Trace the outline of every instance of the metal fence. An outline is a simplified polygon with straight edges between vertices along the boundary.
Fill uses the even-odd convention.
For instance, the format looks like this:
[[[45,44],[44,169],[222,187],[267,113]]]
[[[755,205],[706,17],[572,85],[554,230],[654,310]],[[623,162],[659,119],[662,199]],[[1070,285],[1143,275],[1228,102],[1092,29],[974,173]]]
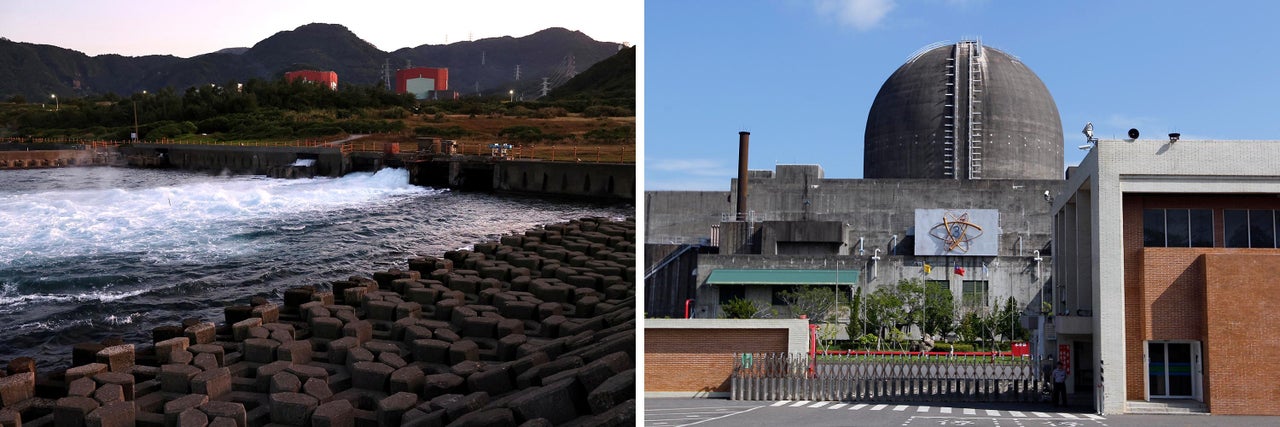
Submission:
[[[731,398],[735,400],[813,400],[836,401],[931,402],[1034,402],[1040,400],[1046,386],[1033,359],[954,358],[931,356],[822,356],[814,358],[804,353],[747,353],[736,354],[730,384]]]

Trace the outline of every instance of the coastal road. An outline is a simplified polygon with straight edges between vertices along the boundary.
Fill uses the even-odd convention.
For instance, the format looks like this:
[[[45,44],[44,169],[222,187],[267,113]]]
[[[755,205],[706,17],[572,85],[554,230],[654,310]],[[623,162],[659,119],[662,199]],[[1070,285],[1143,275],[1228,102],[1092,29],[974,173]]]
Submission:
[[[1280,425],[1280,419],[1273,417],[1249,417],[1186,415],[1099,415],[1086,412],[1081,408],[1056,408],[1046,404],[990,404],[968,403],[903,404],[793,401],[734,401],[719,399],[685,398],[645,398],[644,403],[644,423],[645,427],[718,426],[893,426],[909,427],[932,426],[1006,427],[1169,426],[1237,426]]]

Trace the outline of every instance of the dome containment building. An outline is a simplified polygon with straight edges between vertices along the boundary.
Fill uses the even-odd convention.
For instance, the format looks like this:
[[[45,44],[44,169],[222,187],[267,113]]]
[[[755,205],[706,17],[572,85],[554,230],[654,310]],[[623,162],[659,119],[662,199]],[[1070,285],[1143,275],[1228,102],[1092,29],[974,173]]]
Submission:
[[[1063,175],[1063,134],[1056,104],[1043,82],[1016,57],[973,40],[956,43],[927,46],[896,70],[882,85],[869,111],[864,140],[864,178],[970,179],[1061,179]]]

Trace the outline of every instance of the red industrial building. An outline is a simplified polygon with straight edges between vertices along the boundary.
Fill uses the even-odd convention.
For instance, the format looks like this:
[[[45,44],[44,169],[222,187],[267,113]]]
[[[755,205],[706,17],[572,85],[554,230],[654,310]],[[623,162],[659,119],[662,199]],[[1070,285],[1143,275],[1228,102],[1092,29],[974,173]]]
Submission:
[[[396,87],[396,93],[411,93],[418,99],[436,98],[432,92],[443,92],[448,90],[448,68],[441,68],[416,67],[398,70],[395,77]]]
[[[297,79],[301,79],[305,82],[309,82],[325,84],[332,90],[337,90],[338,78],[336,72],[332,71],[302,70],[285,73],[286,80],[291,82]]]

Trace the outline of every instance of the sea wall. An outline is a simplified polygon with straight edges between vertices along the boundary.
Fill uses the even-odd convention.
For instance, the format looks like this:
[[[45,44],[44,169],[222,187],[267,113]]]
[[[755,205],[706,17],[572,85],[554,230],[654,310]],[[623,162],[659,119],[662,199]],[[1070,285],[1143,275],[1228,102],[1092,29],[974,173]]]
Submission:
[[[25,151],[0,151],[0,169],[18,169],[75,166],[86,166],[95,164],[95,156],[93,151],[85,150],[35,150]],[[97,163],[105,165],[105,161]]]
[[[491,158],[472,156],[455,156],[450,158],[436,159],[411,164],[412,182],[418,185],[474,191],[488,191],[506,193],[615,200],[634,200],[636,192],[635,164],[508,160],[496,161]]]
[[[135,144],[128,146],[121,146],[120,151],[131,167],[172,168],[190,170],[217,171],[291,178],[292,177],[321,176],[339,177],[352,170],[351,161],[336,147],[289,147],[152,144]],[[311,166],[293,166],[300,158],[314,161]]]
[[[154,328],[152,343],[85,342],[71,348],[71,369],[39,374],[30,358],[12,360],[0,380],[0,425],[241,425],[635,425],[635,220],[583,219],[532,230],[462,250],[408,259],[408,270],[394,269],[285,291],[280,302],[261,297],[224,307],[224,319],[188,319],[183,324]]]

